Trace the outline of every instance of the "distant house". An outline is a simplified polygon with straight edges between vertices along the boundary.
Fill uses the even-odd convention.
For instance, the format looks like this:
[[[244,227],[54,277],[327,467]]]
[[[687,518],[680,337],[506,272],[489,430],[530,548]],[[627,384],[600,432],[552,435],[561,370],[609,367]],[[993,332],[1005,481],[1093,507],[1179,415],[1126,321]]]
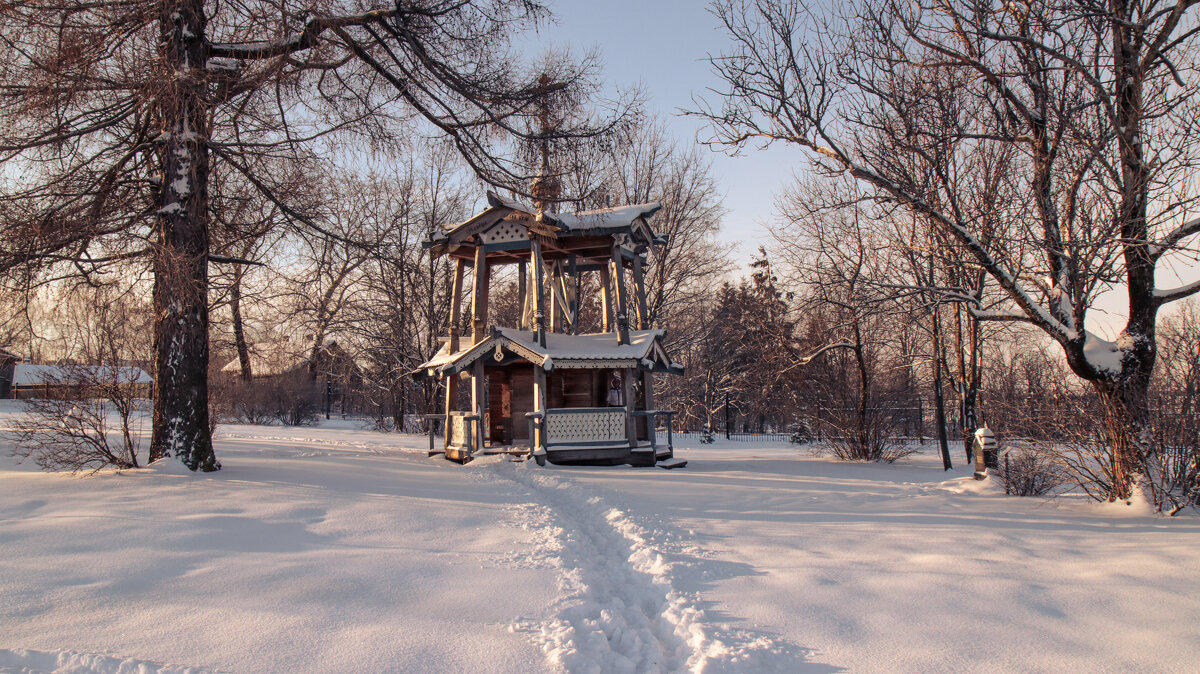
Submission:
[[[359,408],[364,374],[354,358],[334,341],[329,341],[315,350],[301,341],[286,340],[256,344],[250,348],[250,362],[252,378],[256,382],[267,382],[296,389],[309,388],[320,401],[322,410],[327,413],[334,409],[342,413],[354,411]],[[222,373],[230,377],[238,377],[242,370],[240,360],[235,358],[220,369]]]
[[[0,397],[19,399],[68,397],[83,394],[87,388],[105,383],[116,382],[135,386],[136,397],[150,397],[153,380],[146,372],[139,368],[131,366],[48,365],[17,363],[13,366],[10,384],[7,391],[0,390]]]
[[[23,360],[20,356],[4,349],[0,349],[0,399],[6,399],[11,397],[11,388],[14,376],[14,371],[16,364]]]

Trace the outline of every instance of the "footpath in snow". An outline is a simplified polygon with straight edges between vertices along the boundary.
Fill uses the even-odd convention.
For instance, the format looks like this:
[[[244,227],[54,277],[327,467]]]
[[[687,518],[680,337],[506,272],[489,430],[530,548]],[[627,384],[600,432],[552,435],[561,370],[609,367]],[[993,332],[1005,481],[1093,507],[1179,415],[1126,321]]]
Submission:
[[[1165,521],[1135,507],[1009,498],[963,471],[944,475],[932,454],[891,466],[835,463],[786,446],[680,448],[690,465],[685,470],[544,467],[489,457],[463,467],[423,455],[424,438],[364,431],[344,422],[310,430],[230,425],[218,433],[221,472],[205,477],[149,469],[81,478],[43,473],[9,458],[6,438],[0,448],[0,672],[338,672],[353,671],[592,672],[927,671],[1195,671],[1192,654],[1200,651],[1200,524],[1194,514]],[[0,427],[13,412],[0,408]]]

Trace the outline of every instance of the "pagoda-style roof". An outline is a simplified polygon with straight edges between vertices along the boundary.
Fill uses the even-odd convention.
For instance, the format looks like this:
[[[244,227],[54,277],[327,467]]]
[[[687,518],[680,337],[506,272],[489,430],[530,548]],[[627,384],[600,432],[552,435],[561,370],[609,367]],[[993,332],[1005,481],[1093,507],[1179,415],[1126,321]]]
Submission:
[[[584,257],[606,255],[614,243],[630,253],[640,255],[653,245],[663,245],[667,240],[653,232],[645,219],[662,208],[658,202],[569,213],[544,212],[539,216],[537,209],[488,191],[487,196],[488,208],[461,223],[445,225],[425,243],[436,255],[473,256],[476,247],[482,244],[490,257],[502,261],[506,257],[516,258],[514,252],[529,249],[531,236],[540,237],[543,241],[560,243],[547,245],[546,258],[553,259],[556,254],[578,254]]]
[[[493,327],[490,335],[478,344],[450,353],[448,344],[412,374],[419,376],[430,376],[462,372],[481,358],[491,359],[493,365],[506,365],[518,360],[525,360],[548,371],[556,369],[605,368],[632,368],[644,371],[682,373],[683,367],[671,362],[662,345],[666,330],[631,330],[629,344],[618,344],[612,333],[601,333],[576,335],[553,333],[545,334],[546,346],[541,346],[532,332],[509,328]]]

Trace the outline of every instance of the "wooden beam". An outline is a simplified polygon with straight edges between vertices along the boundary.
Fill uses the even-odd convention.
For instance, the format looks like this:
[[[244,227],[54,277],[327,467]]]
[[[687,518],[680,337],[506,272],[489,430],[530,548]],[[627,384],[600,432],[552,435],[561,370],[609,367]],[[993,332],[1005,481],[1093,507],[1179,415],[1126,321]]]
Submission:
[[[644,271],[641,256],[633,256],[633,279],[635,287],[637,318],[637,330],[643,330],[649,329],[648,305],[644,280]]]
[[[456,353],[460,348],[459,326],[461,322],[462,292],[465,262],[460,259],[455,261],[455,270],[452,282],[451,293],[451,308],[449,322],[449,331],[448,348],[450,353]]]
[[[618,337],[618,345],[630,344],[628,313],[626,291],[624,287],[624,270],[621,258],[620,246],[614,245],[612,249],[613,286],[616,309],[616,330]]]
[[[490,280],[490,270],[482,244],[476,248],[473,278],[473,293],[472,306],[473,310],[472,333],[472,345],[477,345],[487,337],[487,309]]]

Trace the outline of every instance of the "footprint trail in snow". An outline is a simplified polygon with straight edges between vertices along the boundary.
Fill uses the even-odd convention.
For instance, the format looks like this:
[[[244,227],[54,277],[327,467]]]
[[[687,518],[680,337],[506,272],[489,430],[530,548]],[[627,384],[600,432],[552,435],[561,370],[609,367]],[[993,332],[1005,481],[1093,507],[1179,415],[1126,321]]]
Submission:
[[[533,548],[512,561],[556,567],[559,586],[556,616],[544,621],[518,620],[512,629],[529,633],[539,642],[551,664],[571,672],[711,672],[794,671],[805,662],[806,651],[766,635],[719,629],[697,605],[698,598],[676,589],[675,566],[662,551],[673,546],[661,531],[648,530],[596,492],[572,480],[520,464],[501,462],[490,465],[487,476],[512,482],[533,501],[518,507],[518,525],[535,533]]]

